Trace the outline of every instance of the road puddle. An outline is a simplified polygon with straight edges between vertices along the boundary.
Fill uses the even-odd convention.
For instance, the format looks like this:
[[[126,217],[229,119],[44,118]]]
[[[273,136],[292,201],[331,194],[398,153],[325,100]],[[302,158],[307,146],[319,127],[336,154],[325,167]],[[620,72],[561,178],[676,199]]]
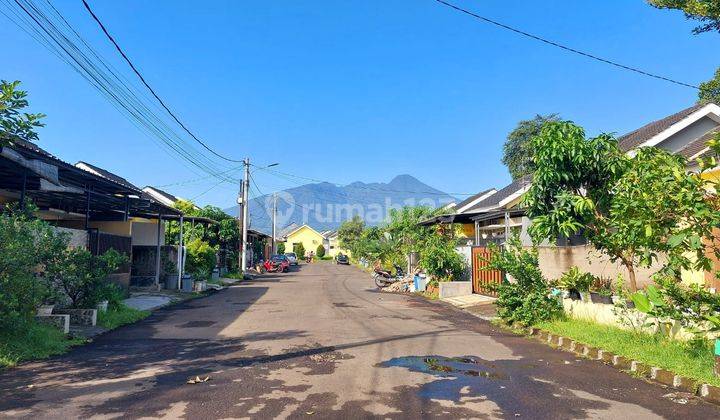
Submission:
[[[443,377],[476,377],[497,380],[505,380],[510,379],[508,375],[498,370],[496,365],[490,362],[474,357],[453,357],[435,356],[410,356],[395,358],[378,365],[382,367],[403,367],[415,372],[431,373]]]

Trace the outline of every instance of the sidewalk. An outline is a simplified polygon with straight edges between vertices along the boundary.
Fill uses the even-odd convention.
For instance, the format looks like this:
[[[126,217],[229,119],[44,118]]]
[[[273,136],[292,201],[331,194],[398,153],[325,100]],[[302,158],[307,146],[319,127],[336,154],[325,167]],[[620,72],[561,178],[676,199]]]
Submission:
[[[441,299],[443,302],[447,302],[482,319],[491,320],[495,318],[497,310],[494,303],[496,299],[491,297],[477,294],[473,294],[469,295]]]

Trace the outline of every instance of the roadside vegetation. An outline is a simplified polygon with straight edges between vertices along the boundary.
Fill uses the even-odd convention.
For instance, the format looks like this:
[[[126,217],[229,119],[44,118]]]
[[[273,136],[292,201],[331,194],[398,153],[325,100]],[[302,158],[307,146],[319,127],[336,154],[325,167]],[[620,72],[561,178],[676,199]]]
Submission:
[[[150,315],[150,311],[143,311],[132,308],[122,304],[121,304],[114,308],[110,308],[106,311],[98,312],[98,317],[97,322],[100,326],[109,330],[117,328],[124,325],[134,323],[145,318]]]
[[[353,260],[368,268],[378,262],[386,270],[393,271],[394,264],[404,268],[407,264],[407,256],[417,252],[419,266],[429,277],[429,284],[434,285],[443,281],[460,280],[466,274],[467,266],[461,255],[456,252],[453,228],[419,225],[420,222],[436,214],[439,210],[423,207],[405,207],[400,209],[391,209],[388,222],[379,226],[365,226],[364,222],[357,216],[341,225],[338,231],[338,236],[341,248],[349,250]]]
[[[21,362],[29,360],[42,359],[65,352],[73,346],[83,344],[86,340],[78,338],[69,338],[55,327],[29,321],[11,328],[0,328],[0,368],[12,367]]]
[[[713,243],[713,230],[720,225],[720,204],[717,182],[702,178],[703,171],[716,167],[720,153],[720,141],[709,141],[711,153],[696,162],[701,173],[686,172],[688,162],[682,157],[654,148],[644,148],[631,157],[620,151],[616,140],[608,134],[586,139],[583,128],[566,121],[551,121],[544,124],[539,134],[531,138],[533,182],[523,202],[533,222],[529,231],[534,243],[581,234],[596,248],[624,266],[630,278],[603,279],[574,267],[557,280],[547,280],[540,271],[535,247],[522,247],[518,238],[508,241],[502,249],[496,247],[487,269],[500,270],[506,274],[506,280],[496,287],[498,315],[504,323],[513,326],[534,326],[616,354],[711,384],[720,385],[720,380],[714,373],[715,360],[711,342],[720,332],[720,297],[700,285],[683,282],[681,274],[690,270],[711,271],[711,256],[720,257],[720,250]],[[562,296],[588,301],[591,293],[612,301],[618,325],[610,326],[574,318],[563,311]],[[662,266],[653,278],[654,284],[640,291],[635,276],[637,267]],[[680,326],[686,333],[684,337],[676,333]]]
[[[85,340],[70,337],[54,326],[40,322],[36,316],[41,309],[47,316],[55,309],[94,309],[107,303],[109,311],[99,314],[102,326],[112,328],[136,320],[145,315],[121,305],[128,291],[108,281],[109,275],[128,262],[128,257],[114,250],[110,250],[100,255],[94,255],[86,249],[70,247],[70,237],[36,216],[37,208],[29,199],[22,202],[4,205],[0,213],[0,311],[0,366],[12,366],[24,360],[44,358],[64,352],[72,346],[80,344]],[[39,139],[34,129],[42,126],[43,115],[26,113],[28,104],[26,92],[19,90],[19,82],[0,81],[0,146],[18,137],[31,141]]]
[[[681,342],[656,334],[648,334],[595,323],[581,320],[566,319],[540,322],[536,326],[549,332],[573,339],[578,342],[606,350],[612,353],[653,366],[660,367],[690,378],[720,387],[720,379],[714,373],[714,354],[712,345],[706,340],[698,342]]]

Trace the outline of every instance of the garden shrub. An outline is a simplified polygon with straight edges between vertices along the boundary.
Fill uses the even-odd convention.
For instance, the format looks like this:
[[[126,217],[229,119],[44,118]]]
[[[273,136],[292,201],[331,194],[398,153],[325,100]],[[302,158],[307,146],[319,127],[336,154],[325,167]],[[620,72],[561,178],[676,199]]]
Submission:
[[[67,236],[59,233],[45,222],[30,216],[31,210],[22,211],[11,209],[4,213],[0,214],[0,327],[14,325],[19,321],[31,318],[39,305],[51,298],[51,289],[35,274],[36,270],[41,269],[54,254],[61,252],[66,248],[68,241]]]
[[[205,279],[209,278],[213,269],[216,265],[216,250],[207,243],[198,238],[196,238],[187,244],[187,253],[186,270],[191,274],[198,279]]]
[[[509,324],[531,325],[556,318],[562,315],[564,309],[559,299],[550,295],[550,287],[539,268],[537,248],[524,249],[517,236],[509,241],[507,248],[503,249],[495,245],[491,245],[492,256],[486,269],[491,270],[499,270],[512,277],[512,281],[505,279],[495,287],[498,294],[496,304],[498,308],[498,316]]]
[[[462,276],[466,265],[461,255],[455,249],[454,242],[436,233],[429,235],[420,256],[419,264],[422,269],[435,280],[442,281],[451,281]]]
[[[325,247],[321,244],[320,246],[319,244],[316,250],[316,256],[319,258],[323,258],[325,255]]]
[[[110,274],[127,261],[127,257],[112,248],[101,256],[94,256],[85,248],[66,248],[51,258],[46,267],[46,278],[52,287],[68,299],[71,307],[76,308],[93,308],[101,301],[112,295],[114,286],[106,279]]]
[[[277,246],[277,253],[280,254],[284,254],[285,252],[285,243],[278,243]]]

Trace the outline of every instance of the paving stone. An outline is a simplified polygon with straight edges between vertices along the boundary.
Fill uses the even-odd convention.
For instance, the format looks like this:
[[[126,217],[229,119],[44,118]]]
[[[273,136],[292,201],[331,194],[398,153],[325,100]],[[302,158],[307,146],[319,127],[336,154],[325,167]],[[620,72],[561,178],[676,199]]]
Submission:
[[[616,355],[614,355],[611,361],[613,365],[619,369],[626,370],[630,369],[631,365],[631,361],[628,359],[624,357]]]
[[[687,392],[696,392],[698,384],[697,381],[684,377],[680,375],[675,375],[674,380],[673,386],[677,389]]]
[[[650,377],[651,379],[665,385],[670,386],[674,386],[675,380],[675,374],[665,369],[660,368],[656,367],[651,367]]]
[[[716,404],[720,404],[720,387],[713,386],[708,384],[703,384],[700,388],[700,395],[705,399]]]
[[[636,361],[631,361],[630,368],[631,371],[636,373],[637,374],[647,377],[649,376],[651,371],[651,367],[649,365]]]

